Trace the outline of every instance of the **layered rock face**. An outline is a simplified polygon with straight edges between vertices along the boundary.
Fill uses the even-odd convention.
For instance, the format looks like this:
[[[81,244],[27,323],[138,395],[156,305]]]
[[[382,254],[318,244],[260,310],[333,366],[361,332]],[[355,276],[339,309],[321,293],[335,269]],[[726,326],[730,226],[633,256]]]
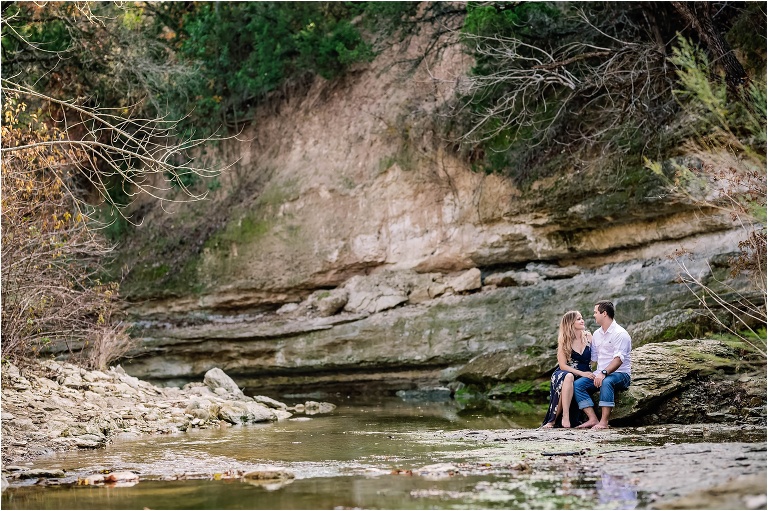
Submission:
[[[527,270],[489,273],[484,282],[519,282],[510,276],[523,275],[536,283],[509,286],[481,285],[479,269],[450,279],[436,273],[390,272],[364,278],[355,278],[332,292],[317,292],[299,304],[281,308],[277,312],[232,316],[210,314],[181,325],[148,321],[141,332],[142,351],[125,365],[128,371],[143,378],[180,383],[215,366],[223,367],[242,386],[258,389],[323,384],[343,387],[364,384],[394,389],[452,381],[460,367],[464,381],[504,380],[505,381],[542,379],[553,366],[559,317],[569,309],[581,310],[587,319],[595,301],[610,297],[617,307],[617,320],[628,328],[636,348],[648,342],[693,336],[706,329],[707,315],[688,289],[677,282],[679,264],[667,258],[649,258],[605,265],[594,269],[532,265]],[[725,233],[688,240],[703,259],[689,263],[688,270],[700,276],[711,272],[734,239]],[[322,301],[331,300],[335,308],[346,299],[346,304],[331,316]],[[479,282],[456,291],[457,282],[471,282],[473,273]],[[707,282],[717,285],[714,275]]]
[[[225,144],[221,154],[237,161],[208,203],[178,204],[172,216],[150,210],[136,236],[145,240],[127,246],[137,255],[127,282],[141,347],[123,365],[130,375],[174,384],[198,378],[213,367],[221,367],[242,386],[262,388],[326,384],[339,386],[372,385],[393,389],[452,380],[461,367],[476,356],[502,352],[526,359],[520,378],[539,377],[552,367],[558,320],[565,311],[578,308],[589,319],[595,299],[612,299],[617,307],[617,320],[631,332],[637,344],[695,334],[703,319],[697,298],[676,279],[682,266],[668,257],[683,247],[693,253],[687,269],[715,286],[727,275],[723,263],[743,235],[727,216],[702,207],[694,198],[667,194],[660,179],[642,168],[618,173],[607,159],[560,169],[555,175],[519,185],[513,177],[476,173],[441,140],[436,130],[457,80],[472,63],[455,44],[407,73],[392,62],[421,55],[430,40],[416,36],[384,52],[372,64],[335,83],[317,82],[307,95],[284,101],[278,113],[261,113],[240,142]],[[177,268],[153,251],[153,242],[177,230],[206,224],[208,233]],[[735,290],[748,293],[747,282],[735,281]]]

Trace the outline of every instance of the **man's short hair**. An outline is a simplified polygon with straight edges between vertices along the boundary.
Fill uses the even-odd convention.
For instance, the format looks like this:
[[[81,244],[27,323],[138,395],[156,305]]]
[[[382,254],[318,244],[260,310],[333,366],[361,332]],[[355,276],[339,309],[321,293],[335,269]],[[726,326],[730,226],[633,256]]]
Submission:
[[[601,300],[603,301],[599,301],[595,304],[598,308],[598,312],[606,312],[610,319],[614,319],[615,314],[615,310],[614,306],[612,302],[605,300]]]

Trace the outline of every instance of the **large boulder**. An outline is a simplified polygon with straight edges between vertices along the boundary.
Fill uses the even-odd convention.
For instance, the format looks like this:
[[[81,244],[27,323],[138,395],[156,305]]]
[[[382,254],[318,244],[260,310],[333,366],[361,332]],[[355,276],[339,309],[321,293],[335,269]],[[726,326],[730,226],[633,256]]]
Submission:
[[[219,368],[213,368],[206,372],[204,378],[204,382],[214,393],[231,395],[233,398],[241,399],[245,397],[243,393],[235,382],[224,371]]]
[[[632,351],[632,382],[628,390],[619,394],[612,418],[634,423],[673,422],[719,422],[718,416],[723,409],[733,412],[731,419],[748,418],[748,415],[765,417],[764,390],[764,377],[759,385],[747,374],[757,368],[742,358],[739,348],[723,341],[710,339],[698,339],[646,344]],[[762,400],[750,398],[760,394],[759,389],[763,389]]]
[[[277,420],[277,417],[271,409],[261,404],[255,402],[229,401],[222,404],[219,410],[218,418],[232,424],[243,424],[273,421]]]

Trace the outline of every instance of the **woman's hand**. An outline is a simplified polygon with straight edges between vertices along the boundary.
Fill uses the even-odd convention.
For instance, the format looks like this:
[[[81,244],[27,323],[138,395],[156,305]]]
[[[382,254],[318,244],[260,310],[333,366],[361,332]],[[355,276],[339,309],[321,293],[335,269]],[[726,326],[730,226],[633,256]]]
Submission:
[[[595,377],[594,373],[590,372],[582,372],[582,376],[590,379],[594,381]]]

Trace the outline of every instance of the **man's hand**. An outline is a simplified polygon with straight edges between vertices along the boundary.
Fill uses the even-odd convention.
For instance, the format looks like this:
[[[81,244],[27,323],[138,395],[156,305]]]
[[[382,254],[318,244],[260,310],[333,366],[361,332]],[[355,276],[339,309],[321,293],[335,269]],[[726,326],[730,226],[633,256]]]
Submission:
[[[596,374],[594,378],[594,386],[599,389],[605,377],[603,374]]]

